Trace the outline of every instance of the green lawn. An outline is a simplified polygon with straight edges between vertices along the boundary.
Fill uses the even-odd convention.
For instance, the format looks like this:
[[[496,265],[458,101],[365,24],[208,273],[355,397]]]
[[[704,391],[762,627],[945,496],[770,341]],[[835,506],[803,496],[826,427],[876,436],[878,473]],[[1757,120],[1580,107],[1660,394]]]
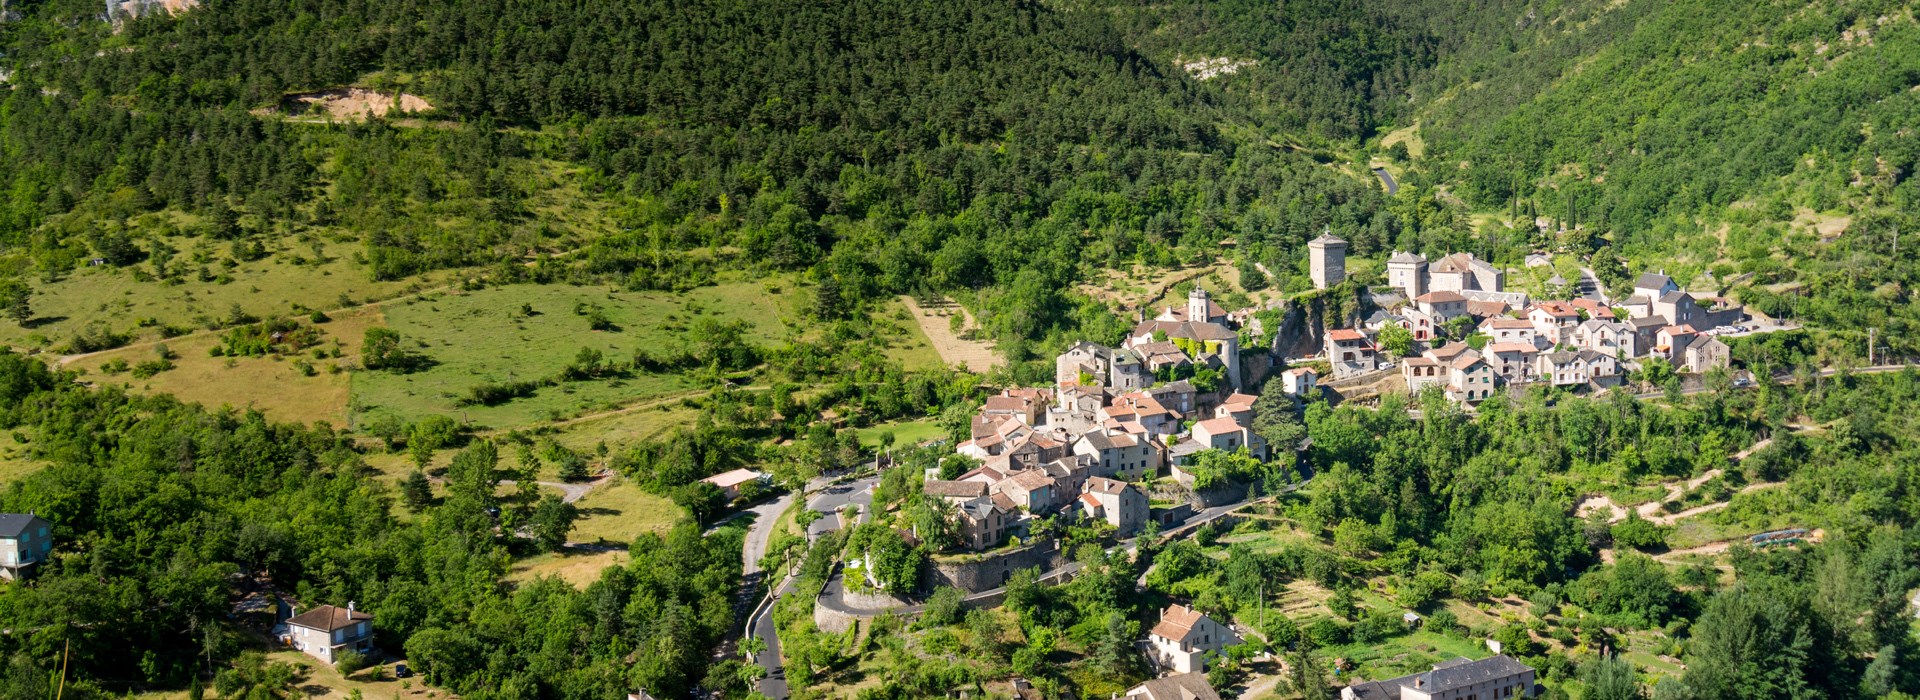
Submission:
[[[437,365],[411,374],[356,372],[350,394],[355,425],[385,411],[410,420],[436,413],[463,419],[480,428],[505,428],[602,411],[691,388],[685,378],[675,375],[637,375],[625,378],[565,383],[495,406],[459,406],[458,402],[474,385],[551,377],[569,364],[583,347],[599,350],[611,361],[628,361],[638,349],[659,352],[678,346],[685,329],[699,318],[750,323],[749,342],[772,347],[787,335],[791,298],[756,280],[726,283],[681,294],[628,291],[612,286],[516,285],[409,300],[386,308],[387,326],[403,335],[405,345],[430,357]],[[599,307],[618,330],[594,331],[577,307]],[[523,303],[535,313],[522,315]]]
[[[942,438],[946,436],[945,432],[934,420],[908,422],[892,422],[879,424],[855,430],[863,446],[874,447],[879,445],[881,434],[890,432],[894,435],[896,447],[914,445],[926,440]]]

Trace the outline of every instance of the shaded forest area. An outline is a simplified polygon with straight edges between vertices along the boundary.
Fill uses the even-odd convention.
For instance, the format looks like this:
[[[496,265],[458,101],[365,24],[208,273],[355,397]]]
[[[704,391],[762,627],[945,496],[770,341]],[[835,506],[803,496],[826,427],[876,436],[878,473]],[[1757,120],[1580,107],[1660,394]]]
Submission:
[[[837,288],[832,318],[881,296],[925,290],[971,297],[1017,360],[1030,342],[1074,331],[1105,337],[1116,328],[1071,287],[1094,269],[1140,262],[1158,266],[1212,258],[1216,241],[1233,236],[1255,256],[1292,268],[1298,244],[1330,225],[1367,252],[1411,235],[1372,183],[1348,178],[1301,154],[1223,135],[1231,109],[1130,47],[1103,16],[1024,3],[681,3],[550,4],[495,2],[229,2],[175,19],[139,19],[113,34],[88,2],[24,3],[26,20],[11,26],[4,50],[15,74],[0,123],[0,178],[7,182],[0,237],[29,252],[14,268],[54,276],[126,238],[137,261],[146,239],[183,233],[234,236],[322,235],[363,241],[372,275],[386,280],[438,268],[508,262],[584,246],[562,269],[501,270],[501,277],[610,278],[637,288],[674,288],[723,265],[808,269]],[[247,114],[287,93],[358,82],[400,85],[435,102],[443,129],[284,123]],[[528,207],[530,172],[545,162],[587,165],[581,195],[607,209],[611,227],[562,231]],[[155,210],[187,214],[146,226]]]

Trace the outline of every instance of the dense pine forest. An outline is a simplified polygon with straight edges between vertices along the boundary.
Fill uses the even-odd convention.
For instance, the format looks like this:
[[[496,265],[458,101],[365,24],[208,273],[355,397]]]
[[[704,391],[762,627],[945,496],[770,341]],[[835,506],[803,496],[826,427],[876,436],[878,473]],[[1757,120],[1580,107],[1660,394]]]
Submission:
[[[96,0],[8,0],[0,12],[0,302],[9,350],[0,351],[0,509],[55,521],[58,559],[30,583],[0,587],[0,698],[293,698],[296,670],[262,654],[259,600],[354,601],[378,620],[377,643],[413,666],[412,690],[483,700],[751,697],[757,668],[726,655],[758,591],[740,561],[747,530],[703,477],[748,466],[788,489],[895,452],[895,429],[958,442],[986,394],[1054,381],[1052,355],[1077,339],[1115,343],[1164,289],[1125,289],[1177,274],[1239,300],[1259,291],[1314,295],[1345,321],[1353,287],[1312,292],[1303,246],[1325,230],[1350,241],[1357,286],[1375,282],[1385,253],[1471,251],[1511,268],[1539,250],[1592,269],[1615,292],[1652,268],[1806,329],[1732,344],[1757,386],[1714,375],[1695,396],[1500,399],[1467,414],[1443,402],[1278,409],[1269,390],[1256,428],[1274,445],[1307,447],[1255,477],[1275,490],[1306,473],[1315,480],[1264,515],[1303,536],[1256,550],[1261,533],[1212,530],[1126,559],[1093,545],[1075,551],[1087,574],[1056,588],[1017,577],[1000,614],[947,611],[842,637],[815,630],[796,594],[779,611],[796,697],[924,698],[1018,675],[1093,698],[1145,677],[1130,647],[1172,592],[1213,612],[1252,620],[1293,674],[1280,696],[1327,698],[1337,677],[1324,665],[1407,631],[1368,594],[1406,609],[1529,609],[1491,622],[1434,617],[1431,640],[1503,639],[1562,699],[1910,697],[1920,693],[1920,649],[1905,598],[1920,584],[1920,436],[1905,419],[1920,390],[1915,373],[1854,376],[1872,328],[1880,357],[1920,354],[1920,179],[1920,24],[1911,1],[1169,0],[631,0],[205,0],[185,13],[106,17]],[[1579,515],[1586,497],[1660,499],[1660,483],[1693,479],[1732,504],[1709,533]],[[775,540],[767,558],[818,592],[839,555],[906,540],[874,525],[845,536]],[[898,348],[910,300],[1005,364],[973,374]],[[1672,560],[1674,542],[1727,542],[1751,530],[1814,524],[1825,529],[1818,546]],[[431,110],[331,119],[307,99],[351,88]],[[577,540],[622,556],[575,579],[523,572]],[[158,390],[194,361],[246,390],[193,403]],[[1268,616],[1272,581],[1326,592],[1336,616]],[[583,482],[590,465],[635,504],[565,503],[537,481]],[[339,389],[312,421],[251,408],[257,394],[322,394]],[[875,502],[936,521],[939,507],[898,476]],[[616,397],[573,413],[515,403],[597,391]],[[952,447],[908,450],[906,475],[939,468]],[[168,293],[214,308],[163,317],[148,306]],[[265,366],[312,383],[282,389],[247,372]],[[583,518],[651,523],[584,534]],[[458,328],[497,320],[499,339]]]

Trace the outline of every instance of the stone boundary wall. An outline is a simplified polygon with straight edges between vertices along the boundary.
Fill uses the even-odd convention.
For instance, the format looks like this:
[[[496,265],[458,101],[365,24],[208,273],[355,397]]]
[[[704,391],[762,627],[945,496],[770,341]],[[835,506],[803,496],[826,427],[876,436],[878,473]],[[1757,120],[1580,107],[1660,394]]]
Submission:
[[[967,557],[965,561],[931,562],[922,587],[927,590],[943,585],[952,586],[966,593],[979,593],[1003,586],[1012,573],[1019,570],[1036,567],[1043,571],[1051,571],[1065,564],[1065,557],[1057,540],[1028,546],[1002,553],[979,557]]]

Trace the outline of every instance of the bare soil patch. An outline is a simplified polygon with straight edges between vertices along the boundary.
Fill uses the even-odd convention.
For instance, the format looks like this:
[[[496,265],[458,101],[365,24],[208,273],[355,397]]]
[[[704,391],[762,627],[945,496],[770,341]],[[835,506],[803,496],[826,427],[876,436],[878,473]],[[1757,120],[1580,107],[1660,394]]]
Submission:
[[[979,326],[963,307],[945,300],[938,305],[923,307],[909,295],[900,297],[945,364],[963,366],[969,371],[979,373],[985,372],[1002,363],[991,341],[973,340],[962,337],[965,332],[978,330]],[[961,332],[955,333],[952,319],[957,316],[961,319]]]
[[[279,113],[289,116],[316,116],[331,121],[363,121],[370,118],[385,117],[391,114],[421,114],[434,111],[434,106],[419,96],[403,93],[389,93],[353,87],[286,95],[277,107]]]

